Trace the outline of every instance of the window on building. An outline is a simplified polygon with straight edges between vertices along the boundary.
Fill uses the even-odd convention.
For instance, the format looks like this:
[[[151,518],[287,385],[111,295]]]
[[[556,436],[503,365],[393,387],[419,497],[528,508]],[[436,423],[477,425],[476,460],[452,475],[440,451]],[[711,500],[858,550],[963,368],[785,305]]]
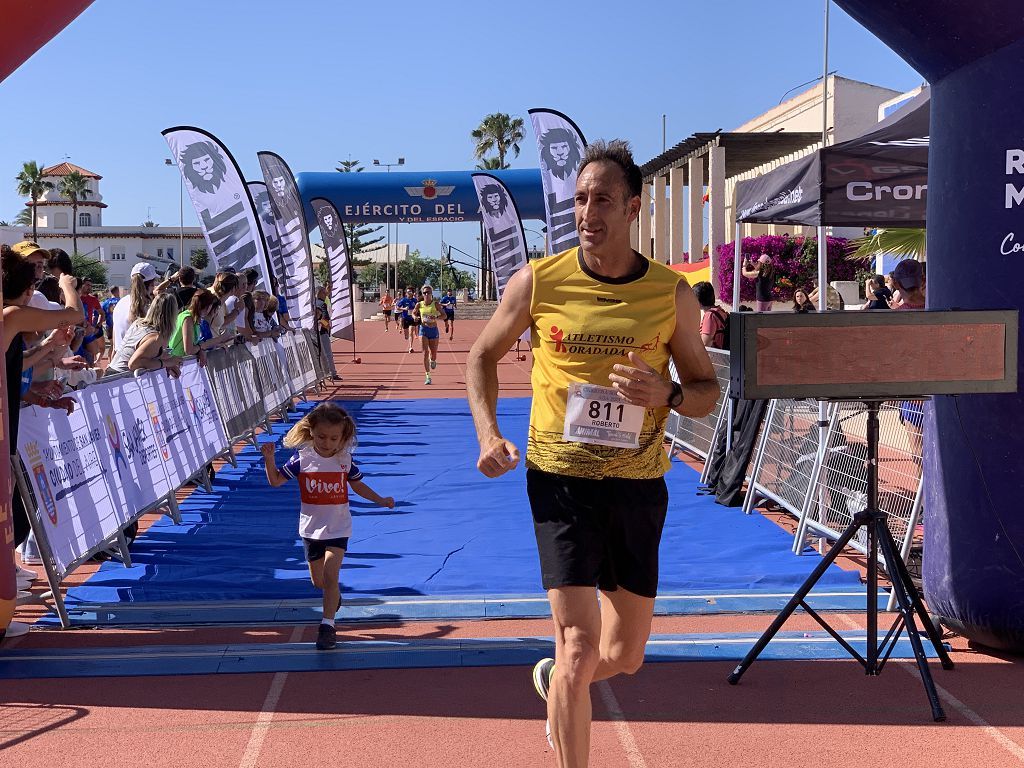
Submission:
[[[56,212],[54,215],[54,229],[66,229],[69,227],[68,218],[68,214],[65,212]]]
[[[167,251],[167,258],[173,261],[174,257],[174,248],[168,248]]]
[[[111,261],[124,261],[126,258],[125,249],[125,245],[116,245],[111,247]]]
[[[163,258],[164,253],[164,249],[158,247],[157,252],[157,258]]]
[[[80,213],[78,217],[78,226],[91,226],[91,213]]]

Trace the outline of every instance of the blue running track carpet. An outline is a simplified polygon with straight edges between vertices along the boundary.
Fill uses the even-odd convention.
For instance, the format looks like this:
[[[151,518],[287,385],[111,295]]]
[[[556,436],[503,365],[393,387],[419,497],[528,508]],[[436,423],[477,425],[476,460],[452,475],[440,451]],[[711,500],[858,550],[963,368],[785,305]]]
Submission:
[[[371,488],[398,501],[392,511],[352,495],[353,535],[341,574],[344,599],[350,604],[370,603],[420,605],[418,619],[445,614],[446,600],[465,597],[481,615],[515,615],[515,597],[534,608],[524,616],[545,610],[522,465],[501,479],[486,479],[475,469],[478,447],[466,400],[344,401],[358,424],[357,462]],[[238,467],[219,470],[212,495],[199,489],[181,505],[182,525],[163,517],[132,545],[132,568],[109,561],[83,585],[69,590],[67,606],[75,622],[102,623],[104,614],[113,621],[118,607],[153,608],[145,623],[188,622],[183,605],[217,607],[223,621],[272,621],[298,617],[286,606],[308,606],[304,619],[315,619],[320,598],[310,582],[297,529],[298,488],[294,480],[277,489],[268,486],[259,452],[250,446],[238,454]],[[761,610],[779,608],[819,561],[817,554],[792,555],[792,536],[765,518],[714,504],[713,497],[696,495],[698,474],[679,461],[667,475],[671,505],[661,545],[660,594],[687,596],[703,605],[716,604],[723,610],[742,610],[745,595],[771,594],[775,600]],[[530,399],[500,400],[499,419],[506,436],[525,450]],[[864,607],[864,593],[857,574],[831,567],[818,584],[815,591],[851,597],[849,608]],[[291,423],[273,426],[279,466],[292,454],[279,443]],[[247,606],[265,606],[255,613],[237,612]],[[497,604],[503,608],[489,612],[481,606]],[[313,405],[302,404],[299,416]],[[667,612],[693,612],[684,607]]]

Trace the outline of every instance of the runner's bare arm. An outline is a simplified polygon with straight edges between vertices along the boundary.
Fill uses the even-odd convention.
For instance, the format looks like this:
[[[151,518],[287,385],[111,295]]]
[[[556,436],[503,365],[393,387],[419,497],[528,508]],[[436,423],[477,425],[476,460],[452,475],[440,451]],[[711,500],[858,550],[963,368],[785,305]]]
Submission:
[[[503,438],[497,423],[496,413],[499,385],[496,365],[520,335],[531,326],[530,307],[532,295],[532,269],[528,265],[516,273],[508,282],[497,310],[471,348],[467,364],[467,380],[469,400],[480,445],[479,470],[488,477],[496,477],[518,465],[519,452],[515,445]]]
[[[676,306],[676,328],[669,342],[669,349],[680,377],[684,399],[676,410],[680,415],[702,417],[714,410],[720,390],[713,366],[697,330],[700,310],[692,291],[684,279],[677,284],[675,296]],[[646,407],[663,407],[668,404],[673,389],[671,381],[652,368],[635,351],[628,354],[631,365],[618,364],[613,367],[614,372],[608,376],[620,398],[629,403]]]

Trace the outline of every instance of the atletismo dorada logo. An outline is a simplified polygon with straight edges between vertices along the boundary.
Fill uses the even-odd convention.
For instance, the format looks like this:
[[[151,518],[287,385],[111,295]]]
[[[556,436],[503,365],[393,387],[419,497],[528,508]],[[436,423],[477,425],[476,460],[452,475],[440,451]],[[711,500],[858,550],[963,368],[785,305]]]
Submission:
[[[52,524],[56,524],[58,519],[55,499],[48,479],[39,447],[36,441],[28,442],[27,448],[30,470],[35,482],[39,497],[39,501],[45,510]]]
[[[549,343],[554,343],[554,353],[569,354],[611,356],[626,356],[630,351],[641,352],[655,351],[660,341],[660,333],[647,342],[641,343],[634,336],[577,332],[567,332],[555,325],[551,325]]]

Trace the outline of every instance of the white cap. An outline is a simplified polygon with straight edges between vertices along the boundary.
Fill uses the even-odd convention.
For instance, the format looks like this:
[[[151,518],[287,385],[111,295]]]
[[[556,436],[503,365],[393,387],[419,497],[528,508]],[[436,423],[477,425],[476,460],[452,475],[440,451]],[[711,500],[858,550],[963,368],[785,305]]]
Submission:
[[[158,276],[157,272],[153,265],[147,262],[138,262],[132,267],[131,276],[138,274],[142,275],[144,281],[148,282],[152,280],[156,280]]]

